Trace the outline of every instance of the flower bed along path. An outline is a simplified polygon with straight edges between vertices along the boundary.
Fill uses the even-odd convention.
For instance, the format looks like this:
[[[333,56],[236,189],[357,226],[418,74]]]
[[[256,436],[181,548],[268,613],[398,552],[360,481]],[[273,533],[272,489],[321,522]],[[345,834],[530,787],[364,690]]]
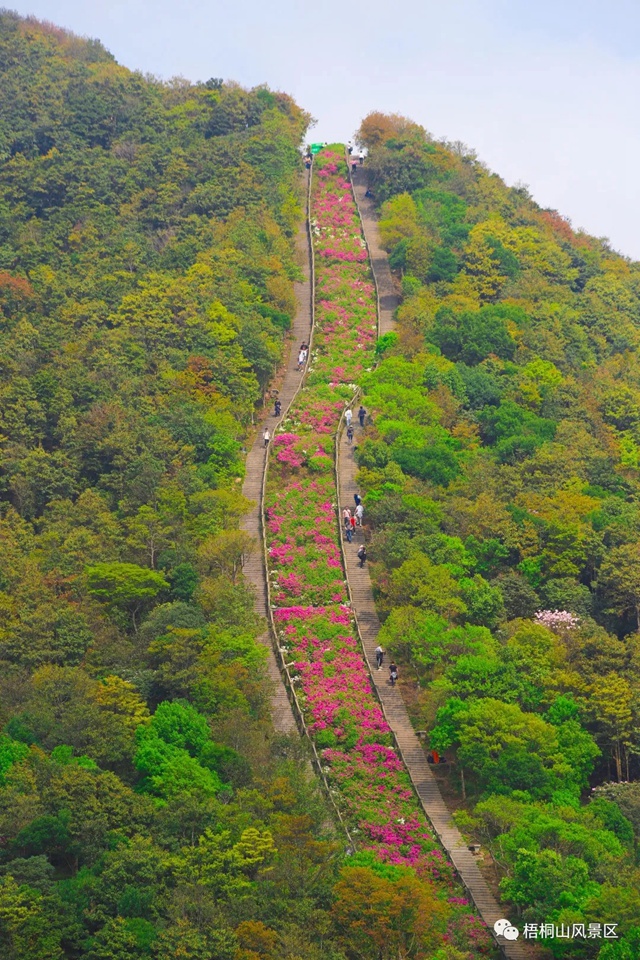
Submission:
[[[483,925],[471,912],[454,881],[452,868],[436,842],[393,743],[389,728],[375,694],[350,609],[340,546],[340,506],[336,502],[334,443],[342,412],[352,398],[361,373],[372,366],[377,326],[375,291],[365,244],[341,149],[328,147],[314,159],[311,207],[311,226],[315,260],[315,321],[310,366],[303,386],[271,444],[265,500],[265,532],[273,618],[279,644],[291,669],[307,727],[317,749],[335,801],[360,850],[369,850],[382,861],[412,868],[421,876],[433,880],[449,907],[449,940],[474,951],[473,957],[492,953],[491,941]]]

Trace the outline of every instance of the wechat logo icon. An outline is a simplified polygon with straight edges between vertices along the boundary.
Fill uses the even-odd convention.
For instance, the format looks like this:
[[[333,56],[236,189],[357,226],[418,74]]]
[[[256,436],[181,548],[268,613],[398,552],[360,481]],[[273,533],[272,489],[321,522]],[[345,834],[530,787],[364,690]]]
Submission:
[[[501,936],[510,941],[514,941],[518,939],[519,935],[519,930],[514,926],[513,926],[509,920],[503,918],[495,922],[494,926],[494,930],[497,935]]]

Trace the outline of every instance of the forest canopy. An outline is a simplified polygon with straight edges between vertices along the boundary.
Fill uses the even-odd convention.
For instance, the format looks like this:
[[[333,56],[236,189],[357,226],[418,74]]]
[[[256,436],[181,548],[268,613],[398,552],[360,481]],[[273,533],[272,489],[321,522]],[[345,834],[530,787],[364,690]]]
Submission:
[[[9,960],[397,960],[472,960],[493,950],[462,897],[447,897],[442,853],[432,874],[344,847],[312,777],[303,744],[273,731],[260,623],[241,565],[256,546],[239,525],[250,504],[241,494],[246,446],[258,403],[285,353],[300,270],[294,241],[304,210],[300,148],[311,119],[286,93],[219,80],[167,82],[125,69],[100,43],[0,10],[0,953]],[[504,905],[527,921],[617,923],[623,940],[603,945],[596,939],[549,946],[566,960],[630,960],[640,945],[640,760],[640,267],[490,172],[464,144],[438,141],[409,118],[375,112],[358,130],[383,241],[402,296],[395,331],[377,341],[375,367],[360,378],[370,420],[356,448],[383,644],[396,660],[413,719],[445,761],[446,788],[462,832],[488,849]]]
[[[383,625],[380,640],[398,660],[416,725],[428,732],[430,746],[447,760],[447,784],[455,803],[467,799],[456,819],[468,837],[489,846],[504,896],[528,921],[602,921],[606,912],[618,918],[628,940],[602,948],[602,957],[633,957],[639,934],[637,789],[640,772],[640,459],[640,265],[612,251],[607,242],[577,230],[555,210],[541,209],[523,187],[509,187],[463,144],[435,140],[424,128],[401,116],[373,113],[363,120],[356,140],[367,149],[367,182],[379,210],[380,234],[402,294],[395,331],[378,342],[379,366],[365,377],[363,401],[372,418],[356,454],[372,537],[370,555]],[[547,943],[558,957],[597,957],[600,943]]]
[[[274,735],[253,597],[238,571],[252,545],[237,525],[249,503],[242,497],[243,441],[257,401],[280,358],[294,307],[293,280],[300,274],[293,243],[302,211],[299,146],[310,118],[287,96],[262,87],[249,90],[221,81],[164,83],[121,67],[101,45],[4,11],[0,16],[0,757],[0,952],[5,960],[143,960],[343,957],[330,910],[343,856],[296,739],[286,743]]]

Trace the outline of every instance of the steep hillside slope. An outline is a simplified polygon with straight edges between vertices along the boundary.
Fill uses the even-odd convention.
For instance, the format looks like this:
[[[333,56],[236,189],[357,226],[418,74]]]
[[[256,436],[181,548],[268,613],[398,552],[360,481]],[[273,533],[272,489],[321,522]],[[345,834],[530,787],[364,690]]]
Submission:
[[[341,957],[330,911],[344,847],[326,834],[327,811],[308,782],[299,745],[274,739],[252,600],[239,569],[250,544],[237,525],[248,504],[240,494],[245,429],[279,358],[293,306],[294,236],[301,214],[299,145],[309,118],[287,97],[262,88],[251,91],[225,84],[160,83],[121,68],[100,46],[4,12],[0,17],[0,782],[0,955],[7,960],[174,958]]]
[[[380,230],[403,294],[396,331],[378,343],[379,367],[362,379],[371,422],[357,453],[371,539],[383,641],[401,661],[406,699],[432,747],[449,761],[441,768],[445,785],[469,801],[458,815],[460,827],[491,849],[504,898],[521,909],[526,922],[616,923],[627,932],[632,956],[640,913],[636,856],[639,816],[637,784],[618,783],[640,777],[640,687],[639,683],[640,535],[640,266],[611,251],[606,242],[576,231],[556,212],[539,208],[522,187],[509,188],[463,145],[434,142],[421,127],[401,117],[372,114],[363,121],[358,138],[368,149],[366,176],[380,213]],[[603,944],[601,935],[549,940],[547,946],[562,957],[628,956]]]

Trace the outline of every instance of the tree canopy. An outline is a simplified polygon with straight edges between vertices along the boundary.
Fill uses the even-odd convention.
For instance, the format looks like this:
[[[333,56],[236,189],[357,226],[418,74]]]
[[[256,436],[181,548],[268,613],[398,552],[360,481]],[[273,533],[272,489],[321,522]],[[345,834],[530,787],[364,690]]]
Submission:
[[[624,944],[603,946],[601,957],[632,955],[638,874],[634,851],[639,839],[633,804],[625,807],[614,783],[640,777],[640,687],[638,680],[640,478],[638,457],[640,266],[611,250],[607,242],[576,231],[557,211],[541,209],[523,188],[510,188],[462,144],[439,141],[406,118],[375,113],[364,119],[358,137],[368,147],[367,182],[379,208],[381,236],[401,293],[394,336],[378,354],[378,367],[364,377],[364,400],[372,420],[356,450],[370,536],[369,557],[383,623],[380,640],[399,661],[416,725],[428,732],[430,746],[445,757],[447,781],[467,802],[458,819],[465,832],[488,846],[502,873],[502,893],[529,919],[594,919],[604,903],[627,903]],[[594,957],[602,944],[564,945],[548,944],[558,956]],[[607,790],[612,786],[610,809],[589,801],[589,788]],[[601,841],[599,867],[588,836]],[[577,847],[556,838],[582,835]]]
[[[343,854],[297,739],[276,738],[268,712],[269,692],[253,597],[241,575],[242,559],[253,546],[237,526],[249,503],[240,495],[245,437],[256,403],[281,356],[294,305],[293,280],[300,275],[293,242],[303,208],[299,146],[310,118],[286,94],[217,81],[165,83],[122,68],[100,44],[4,11],[0,15],[0,737],[0,955],[8,960],[213,960],[287,957],[345,959],[332,910]]]

